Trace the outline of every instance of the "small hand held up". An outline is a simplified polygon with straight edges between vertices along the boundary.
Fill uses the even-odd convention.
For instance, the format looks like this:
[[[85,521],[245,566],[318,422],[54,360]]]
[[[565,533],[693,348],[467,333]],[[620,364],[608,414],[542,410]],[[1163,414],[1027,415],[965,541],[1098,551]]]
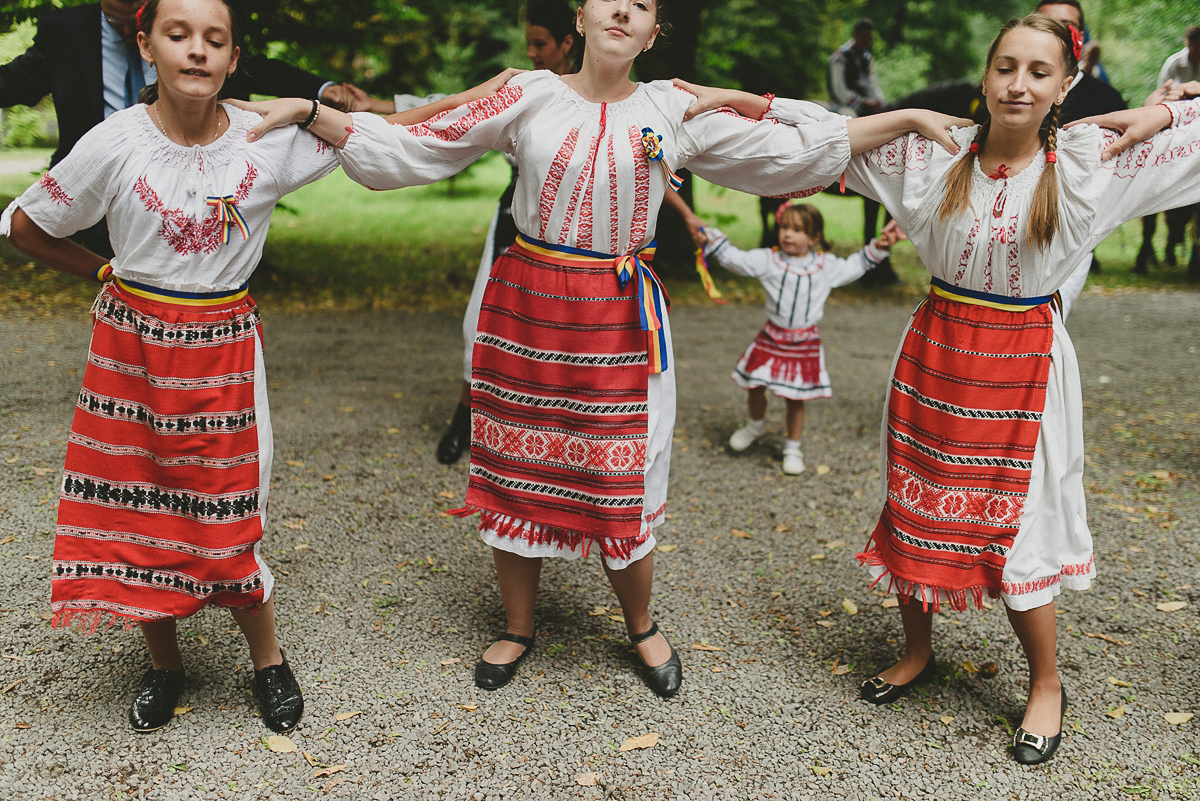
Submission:
[[[247,141],[255,141],[272,129],[294,124],[304,121],[311,111],[312,101],[299,98],[280,98],[271,100],[252,102],[233,99],[225,101],[239,108],[262,115],[263,120],[248,132]]]
[[[1086,118],[1067,124],[1066,129],[1078,125],[1091,124],[1110,129],[1120,134],[1119,138],[1106,148],[1101,155],[1101,160],[1105,162],[1132,145],[1148,139],[1172,123],[1171,112],[1161,104],[1148,107],[1134,108]]]
[[[885,249],[889,248],[899,241],[904,241],[908,239],[906,235],[900,228],[895,220],[890,220],[883,228],[872,244],[878,248]]]

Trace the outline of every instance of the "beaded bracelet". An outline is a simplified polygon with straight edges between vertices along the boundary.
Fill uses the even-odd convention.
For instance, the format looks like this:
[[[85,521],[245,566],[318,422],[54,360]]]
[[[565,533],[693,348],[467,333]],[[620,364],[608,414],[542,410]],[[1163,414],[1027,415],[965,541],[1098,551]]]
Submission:
[[[111,279],[113,274],[113,269],[110,263],[105,263],[96,270],[93,277],[98,281],[102,283]]]
[[[312,100],[312,108],[310,113],[304,122],[300,123],[299,127],[303,130],[308,131],[316,122],[319,116],[321,105],[318,100]]]

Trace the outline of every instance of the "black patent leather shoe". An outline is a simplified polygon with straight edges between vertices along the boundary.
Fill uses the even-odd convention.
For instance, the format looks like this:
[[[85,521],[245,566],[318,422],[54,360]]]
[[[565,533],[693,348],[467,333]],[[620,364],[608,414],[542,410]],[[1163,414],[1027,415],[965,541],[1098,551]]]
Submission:
[[[878,675],[864,682],[860,687],[860,697],[864,700],[876,705],[882,705],[890,703],[900,698],[916,685],[930,681],[936,675],[936,662],[932,656],[918,675],[905,684],[899,685],[888,683]]]
[[[1060,730],[1058,734],[1049,737],[1031,733],[1022,728],[1017,729],[1011,751],[1015,760],[1022,765],[1035,765],[1044,763],[1052,757],[1061,743],[1063,723],[1068,702],[1066,693],[1063,688],[1061,699],[1062,711],[1060,719]]]
[[[259,708],[264,724],[276,733],[288,733],[297,726],[302,716],[304,708],[303,695],[285,656],[282,663],[254,671],[252,690],[253,696]]]
[[[530,652],[534,643],[534,637],[520,635],[506,632],[497,639],[522,644],[525,648],[517,658],[507,663],[499,664],[490,663],[482,659],[475,665],[475,685],[481,689],[488,690],[496,690],[508,684],[515,677],[516,668],[526,657]]]
[[[150,669],[143,676],[140,689],[132,700],[129,712],[129,723],[136,732],[151,732],[162,728],[173,718],[184,683],[185,675],[183,670]]]
[[[658,696],[665,698],[669,698],[675,695],[681,687],[682,681],[682,666],[680,658],[674,648],[667,642],[672,654],[667,661],[657,666],[653,667],[643,664],[643,676],[646,683]],[[635,646],[649,640],[659,633],[658,623],[654,623],[649,630],[642,634],[630,637],[631,643]]]
[[[438,443],[435,454],[438,462],[445,465],[454,464],[460,459],[464,451],[469,448],[471,435],[471,423],[470,408],[460,402],[457,407],[451,421]]]

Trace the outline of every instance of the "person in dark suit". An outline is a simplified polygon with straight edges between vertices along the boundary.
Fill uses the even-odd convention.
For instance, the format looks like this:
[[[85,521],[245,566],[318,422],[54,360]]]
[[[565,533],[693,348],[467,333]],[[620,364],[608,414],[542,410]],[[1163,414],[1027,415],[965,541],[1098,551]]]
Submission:
[[[146,0],[102,0],[97,4],[46,10],[40,15],[33,45],[23,54],[0,68],[0,107],[36,104],[48,94],[52,95],[58,123],[59,144],[51,158],[51,167],[61,161],[86,132],[116,111],[135,104],[139,88],[156,80],[155,69],[141,60],[136,43],[136,14]],[[318,77],[284,62],[243,53],[237,69],[225,84],[223,96],[247,99],[250,94],[314,98],[343,111],[363,110],[348,86]],[[105,255],[112,255],[104,222],[80,234],[80,243]]]

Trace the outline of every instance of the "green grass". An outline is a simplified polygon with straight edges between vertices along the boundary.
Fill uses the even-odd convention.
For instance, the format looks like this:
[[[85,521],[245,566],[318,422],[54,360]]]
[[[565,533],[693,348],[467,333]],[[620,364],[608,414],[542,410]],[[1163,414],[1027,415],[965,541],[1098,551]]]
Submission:
[[[509,167],[494,153],[452,182],[388,192],[373,192],[354,183],[340,171],[287,197],[275,213],[262,265],[252,280],[252,291],[261,303],[284,308],[386,309],[391,308],[461,310],[469,294],[486,232],[498,198],[509,180]],[[94,293],[95,286],[38,267],[5,244],[0,245],[0,304],[17,304],[47,308],[64,304],[83,305]],[[1105,269],[1088,284],[1108,289],[1129,288],[1185,287],[1182,269],[1153,271],[1147,278],[1129,272],[1141,240],[1140,222],[1134,220],[1118,229],[1096,249]],[[738,247],[756,247],[760,234],[757,198],[696,180],[696,209],[701,218],[721,228]],[[821,194],[808,200],[821,208],[835,252],[845,255],[856,250],[862,226],[861,200]],[[899,287],[876,290],[849,288],[839,293],[848,297],[918,297],[925,293],[929,278],[909,243],[896,246],[892,259],[904,283]],[[718,268],[712,271],[720,289],[731,302],[761,302],[758,282],[734,276]],[[668,280],[673,302],[706,302],[698,281]],[[0,195],[14,196],[34,181],[35,175],[0,176]],[[49,155],[49,151],[10,150],[0,153],[0,160]],[[1160,224],[1157,241],[1160,254],[1165,240],[1165,226]],[[1185,262],[1188,254],[1182,247],[1179,254]]]

